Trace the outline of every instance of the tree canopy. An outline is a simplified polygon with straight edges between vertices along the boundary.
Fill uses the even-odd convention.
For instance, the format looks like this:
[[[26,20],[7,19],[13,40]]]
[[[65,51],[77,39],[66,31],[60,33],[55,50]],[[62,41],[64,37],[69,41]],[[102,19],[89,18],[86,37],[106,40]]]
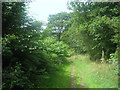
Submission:
[[[59,41],[60,39],[61,41],[61,36],[64,31],[66,30],[69,25],[69,22],[68,22],[71,17],[69,13],[64,12],[60,12],[62,13],[59,13],[55,15],[49,15],[48,21],[47,28],[50,28],[53,34],[54,32],[57,37]]]

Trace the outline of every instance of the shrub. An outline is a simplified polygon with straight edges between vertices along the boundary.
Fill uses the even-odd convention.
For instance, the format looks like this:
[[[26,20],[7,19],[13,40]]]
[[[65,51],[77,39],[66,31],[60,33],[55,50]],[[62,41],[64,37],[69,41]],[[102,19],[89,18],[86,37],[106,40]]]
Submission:
[[[38,83],[37,77],[43,76],[47,74],[48,73],[50,73],[59,69],[59,65],[64,63],[66,60],[65,58],[68,56],[70,51],[67,49],[69,49],[68,45],[64,44],[61,40],[60,42],[53,38],[49,37],[43,40],[37,39],[26,37],[20,37],[13,35],[8,35],[2,39],[3,41],[2,45],[3,45],[2,53],[3,59],[3,82],[3,88],[11,88],[20,87],[18,88],[36,87]]]

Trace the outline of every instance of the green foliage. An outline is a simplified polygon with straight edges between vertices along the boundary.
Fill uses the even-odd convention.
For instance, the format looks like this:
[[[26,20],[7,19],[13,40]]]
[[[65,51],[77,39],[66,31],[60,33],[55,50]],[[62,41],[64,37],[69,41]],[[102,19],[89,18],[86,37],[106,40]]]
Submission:
[[[119,76],[118,72],[119,73],[118,69],[119,71],[119,63],[118,54],[117,53],[113,53],[109,55],[111,56],[110,57],[107,61],[111,64],[112,64],[114,68],[113,68],[117,76],[118,75]]]
[[[3,32],[2,32],[4,37],[5,34],[11,34],[9,33],[13,34],[14,33],[15,34],[20,32],[17,32],[21,30],[17,30],[21,28],[21,26],[26,25],[27,19],[26,15],[27,13],[25,11],[25,3],[22,2],[22,3],[17,2],[19,3],[11,2],[3,2],[2,5],[2,16],[3,20],[2,18]]]
[[[2,48],[3,69],[3,88],[11,88],[9,89],[16,88],[35,88],[39,87],[39,83],[38,77],[41,78],[47,74],[54,72],[52,71],[56,71],[60,68],[58,66],[65,63],[66,61],[66,57],[70,55],[70,51],[68,52],[69,47],[61,41],[60,42],[46,34],[50,34],[48,29],[47,28],[44,32],[42,27],[43,23],[39,21],[31,19],[27,17],[25,3],[3,3],[3,29]],[[17,14],[16,11],[16,10],[18,10]],[[10,26],[9,24],[10,22]]]
[[[108,61],[108,62],[114,64],[118,64],[118,55],[116,53],[112,53],[111,55],[110,53],[110,57]]]
[[[117,44],[119,43],[119,30],[118,32],[119,26],[118,27],[119,19],[119,12],[118,8],[120,4],[120,3],[114,2],[80,2],[72,1],[69,3],[69,7],[72,11],[73,9],[72,20],[71,18],[72,22],[71,27],[69,27],[68,31],[63,34],[63,40],[72,47],[77,48],[77,50],[76,51],[80,53],[87,52],[91,56],[91,60],[96,60],[100,59],[102,55],[102,51],[104,51],[104,58],[107,59],[110,57],[110,54],[115,52],[117,48]]]
[[[68,46],[61,41],[59,42],[54,39],[53,39],[49,37],[45,39],[43,43],[45,43],[45,47],[46,47],[48,52],[53,52],[57,54],[59,55],[57,56],[63,57],[67,56],[68,52],[67,53]]]
[[[65,57],[69,56],[70,54],[70,50],[67,49],[69,49],[68,45],[65,44],[61,41],[57,41],[56,39],[49,37],[47,38],[43,41],[44,45],[45,49],[46,47],[46,52],[49,53],[50,57],[51,55],[51,58],[54,62],[60,64],[58,63],[63,63],[65,61]],[[61,61],[58,61],[59,60]]]
[[[47,27],[48,28],[52,30],[51,34],[52,33],[55,35],[53,36],[57,36],[55,37],[59,40],[61,40],[61,36],[64,31],[67,30],[68,26],[69,28],[70,22],[67,21],[71,18],[71,17],[69,13],[63,12],[59,13],[58,13],[54,15],[49,15]]]
[[[35,20],[27,16],[26,5],[24,2],[18,3],[13,2],[7,3],[2,3],[3,10],[2,14],[3,18],[2,20],[3,28],[3,37],[0,42],[0,44],[2,40],[2,47],[3,69],[3,88],[11,88],[9,89],[16,88],[36,88],[41,87],[43,81],[48,79],[40,79],[43,78],[47,78],[46,75],[50,78],[55,76],[50,73],[56,72],[60,70],[61,66],[67,62],[66,57],[71,56],[74,52],[81,53],[89,53],[92,60],[100,59],[102,55],[102,51],[104,51],[104,58],[108,60],[111,63],[116,63],[119,55],[119,47],[118,43],[120,42],[119,37],[120,39],[119,30],[119,12],[118,8],[120,3],[115,3],[113,2],[105,3],[88,2],[84,3],[71,1],[69,8],[74,11],[70,13],[63,12],[53,15],[49,15],[47,27],[45,30],[42,28],[43,22]],[[48,81],[52,80],[58,83],[59,80],[54,79],[50,79]],[[65,80],[68,81],[69,77]],[[49,86],[53,84],[50,83]],[[59,76],[62,77],[62,75]],[[1,45],[0,48],[1,50]],[[58,86],[60,85],[55,85]]]
[[[34,77],[38,78],[38,75],[44,75],[48,73],[50,73],[58,69],[57,66],[66,62],[65,59],[66,61],[65,57],[67,57],[69,53],[68,52],[68,46],[62,42],[56,41],[57,40],[49,37],[43,40],[35,40],[33,41],[32,39],[27,41],[28,38],[24,38],[13,35],[8,35],[4,38],[3,39],[3,77],[4,75],[3,82],[5,88],[10,87],[10,88],[19,87],[29,87],[29,84],[31,87],[35,87],[37,80],[35,79],[31,79]],[[21,65],[20,66],[17,62],[21,63]],[[17,72],[15,71],[17,68]],[[17,78],[22,77],[19,79]],[[27,82],[26,80],[27,78]],[[10,79],[7,79],[8,78]]]
[[[3,80],[5,80],[7,81],[3,81],[3,86],[1,87],[6,88],[15,88],[15,87],[19,88],[28,87],[32,87],[32,83],[31,85],[27,76],[26,76],[24,71],[22,69],[22,65],[20,63],[16,62],[16,64],[12,67],[10,67],[4,71],[3,75],[3,77],[4,75]]]

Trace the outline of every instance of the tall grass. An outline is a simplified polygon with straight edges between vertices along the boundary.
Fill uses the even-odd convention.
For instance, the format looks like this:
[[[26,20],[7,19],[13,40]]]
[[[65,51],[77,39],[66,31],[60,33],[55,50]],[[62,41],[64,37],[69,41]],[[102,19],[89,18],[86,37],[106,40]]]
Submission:
[[[76,71],[75,69],[77,87],[80,88],[81,88],[82,83],[86,88],[117,88],[118,86],[118,77],[115,70],[114,71],[114,66],[109,64],[103,63],[103,64],[90,61],[89,58],[89,56],[87,55],[78,55],[70,58],[74,59],[73,60],[73,62],[76,68]]]

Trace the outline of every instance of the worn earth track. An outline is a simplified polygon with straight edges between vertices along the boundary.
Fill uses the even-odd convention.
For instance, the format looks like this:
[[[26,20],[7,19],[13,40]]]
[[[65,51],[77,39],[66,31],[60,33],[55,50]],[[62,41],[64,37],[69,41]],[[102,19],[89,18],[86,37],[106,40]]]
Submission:
[[[75,68],[76,68],[72,60],[71,59],[72,64],[71,77],[71,88],[77,88],[76,78],[77,78],[75,74]],[[81,79],[80,88],[86,88],[86,84],[83,79],[81,75],[80,77]],[[73,60],[76,60],[76,58],[75,56]]]
[[[71,88],[76,88],[76,81],[75,78],[76,80],[75,75],[75,66],[73,64],[71,74]]]

